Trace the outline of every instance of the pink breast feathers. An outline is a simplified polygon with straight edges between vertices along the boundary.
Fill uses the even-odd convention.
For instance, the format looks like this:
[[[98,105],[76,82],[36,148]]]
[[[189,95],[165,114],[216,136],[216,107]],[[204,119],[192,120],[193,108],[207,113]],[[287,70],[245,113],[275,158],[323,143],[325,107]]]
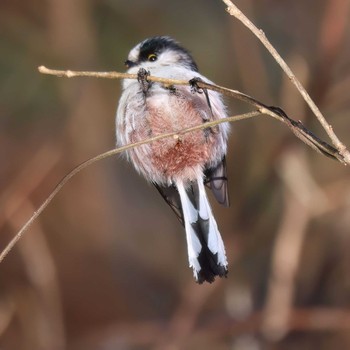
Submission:
[[[194,180],[198,173],[211,158],[216,149],[215,145],[217,144],[216,135],[210,131],[201,129],[196,131],[185,134],[180,134],[175,137],[173,137],[151,143],[151,162],[155,172],[169,180],[177,178],[181,178],[184,180]],[[168,132],[180,131],[182,129],[202,124],[203,122],[202,116],[194,109],[191,101],[173,96],[175,97],[169,99],[169,103],[166,107],[150,106],[148,115],[149,119],[149,126],[153,136]]]

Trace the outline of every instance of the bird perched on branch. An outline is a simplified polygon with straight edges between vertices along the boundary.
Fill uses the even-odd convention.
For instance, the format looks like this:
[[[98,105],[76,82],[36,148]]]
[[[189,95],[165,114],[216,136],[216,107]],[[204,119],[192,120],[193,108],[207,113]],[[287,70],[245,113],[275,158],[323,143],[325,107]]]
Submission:
[[[138,74],[138,79],[125,79],[116,117],[117,146],[122,146],[144,140],[164,133],[180,131],[178,136],[167,138],[133,148],[126,151],[127,158],[134,166],[138,172],[154,185],[173,210],[185,228],[189,263],[197,282],[213,282],[216,276],[227,276],[227,261],[224,245],[206,194],[205,185],[210,188],[220,204],[229,206],[225,159],[229,126],[225,123],[184,134],[180,134],[182,129],[194,126],[214,120],[227,117],[225,106],[219,93],[198,88],[197,81],[211,82],[199,73],[197,66],[190,53],[174,40],[169,37],[162,36],[149,38],[136,45],[130,52],[125,63],[130,74]],[[187,86],[173,86],[147,81],[148,74],[162,78],[188,80],[192,82]]]

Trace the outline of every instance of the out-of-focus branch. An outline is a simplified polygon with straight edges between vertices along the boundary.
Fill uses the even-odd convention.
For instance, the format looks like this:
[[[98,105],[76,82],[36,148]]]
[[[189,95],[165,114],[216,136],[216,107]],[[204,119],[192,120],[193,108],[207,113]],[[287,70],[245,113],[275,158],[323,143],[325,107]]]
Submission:
[[[332,142],[344,159],[344,163],[350,164],[350,153],[345,146],[339,139],[333,130],[332,126],[327,121],[309,95],[306,90],[299,81],[283,59],[267,38],[264,32],[256,27],[243,13],[237,6],[233,4],[231,0],[222,0],[227,6],[227,12],[231,15],[235,17],[240,21],[257,37],[270,53],[283,70],[290,80],[296,87],[328,135]]]
[[[307,166],[307,162],[303,160],[302,154],[291,151],[281,159],[278,171],[285,186],[284,197],[285,201],[284,212],[280,228],[277,234],[275,245],[273,251],[271,271],[266,303],[262,323],[262,329],[265,336],[270,340],[280,340],[289,330],[290,325],[289,322],[293,307],[295,284],[295,277],[299,266],[301,253],[308,224],[314,215],[325,212],[329,207],[327,198],[321,190],[313,180]]]
[[[289,317],[293,306],[295,286],[295,278],[299,265],[300,257],[306,231],[310,218],[310,214],[307,208],[302,205],[295,197],[285,194],[285,206],[281,226],[278,233],[273,251],[272,260],[271,272],[264,316],[262,324],[262,329],[263,333],[267,339],[276,341],[284,337],[289,330]]]
[[[64,327],[61,296],[55,263],[39,221],[37,221],[35,228],[36,234],[22,240],[18,246],[23,262],[23,266],[31,285],[35,291],[36,300],[40,300],[34,309],[26,308],[21,308],[16,312],[21,312],[23,317],[28,320],[26,329],[23,333],[32,333],[38,335],[36,340],[38,348],[48,348],[54,350],[61,350],[65,349],[65,332]],[[28,198],[21,203],[21,211],[16,213],[8,218],[8,223],[12,229],[18,230],[21,226],[24,220],[23,218],[33,212],[33,205]],[[42,327],[41,324],[46,324],[46,327]]]
[[[181,293],[182,297],[173,315],[170,319],[167,328],[163,330],[162,335],[158,339],[157,343],[154,350],[166,350],[183,348],[186,340],[195,329],[196,323],[201,312],[206,302],[213,293],[221,286],[223,281],[221,280],[216,281],[216,283],[206,287],[198,289],[196,285],[191,281],[183,289]]]
[[[147,346],[147,348],[156,345],[164,333],[164,322],[143,321],[145,322],[123,323],[119,323],[90,332],[81,340],[82,348],[88,346],[96,348],[102,348],[105,343],[110,347],[120,345],[119,339],[126,341],[128,345],[135,346]],[[292,309],[288,319],[288,325],[290,330],[298,331],[329,332],[350,331],[350,310],[337,308],[307,308],[303,309]],[[252,333],[258,333],[261,327],[261,323],[264,316],[262,312],[252,313],[247,319],[238,322],[227,317],[214,317],[204,325],[200,326],[194,331],[187,335],[186,339],[186,343],[195,344],[197,340],[202,343],[206,341],[212,341],[226,337],[235,337],[243,334]]]
[[[0,196],[0,205],[2,209],[0,213],[0,229],[5,225],[8,220],[11,220],[11,218],[25,203],[30,195],[41,186],[44,180],[59,162],[62,158],[62,154],[56,150],[55,146],[47,144],[39,150],[28,159],[28,163],[22,164],[22,170],[17,176],[13,178],[11,184],[7,185],[5,189]]]

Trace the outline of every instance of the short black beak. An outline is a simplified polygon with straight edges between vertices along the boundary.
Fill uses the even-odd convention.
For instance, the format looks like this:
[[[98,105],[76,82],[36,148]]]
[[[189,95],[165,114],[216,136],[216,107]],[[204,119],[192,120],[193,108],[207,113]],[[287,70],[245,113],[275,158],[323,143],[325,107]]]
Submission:
[[[128,60],[127,59],[124,63],[127,68],[132,68],[130,67],[136,66],[136,63],[132,61]]]

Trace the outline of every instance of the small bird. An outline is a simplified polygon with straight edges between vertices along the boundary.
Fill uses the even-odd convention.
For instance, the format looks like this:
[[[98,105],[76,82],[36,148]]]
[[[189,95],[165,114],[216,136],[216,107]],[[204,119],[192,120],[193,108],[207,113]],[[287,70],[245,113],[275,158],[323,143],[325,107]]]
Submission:
[[[196,81],[212,82],[199,73],[197,65],[189,52],[173,39],[166,36],[157,36],[142,41],[131,50],[126,61],[127,73],[138,74],[138,79],[124,79],[122,86],[122,92],[116,115],[116,125],[117,147],[137,142],[165,133],[179,131],[178,137],[170,137],[127,150],[126,155],[137,171],[153,184],[173,210],[185,228],[189,263],[193,271],[195,280],[199,283],[207,282],[212,283],[216,276],[226,277],[228,265],[224,245],[206,194],[205,186],[211,189],[217,201],[224,206],[229,206],[225,158],[229,128],[228,122],[181,135],[182,129],[227,117],[226,108],[219,93],[197,88]],[[191,81],[192,86],[171,86],[146,80],[149,74],[158,77]]]

